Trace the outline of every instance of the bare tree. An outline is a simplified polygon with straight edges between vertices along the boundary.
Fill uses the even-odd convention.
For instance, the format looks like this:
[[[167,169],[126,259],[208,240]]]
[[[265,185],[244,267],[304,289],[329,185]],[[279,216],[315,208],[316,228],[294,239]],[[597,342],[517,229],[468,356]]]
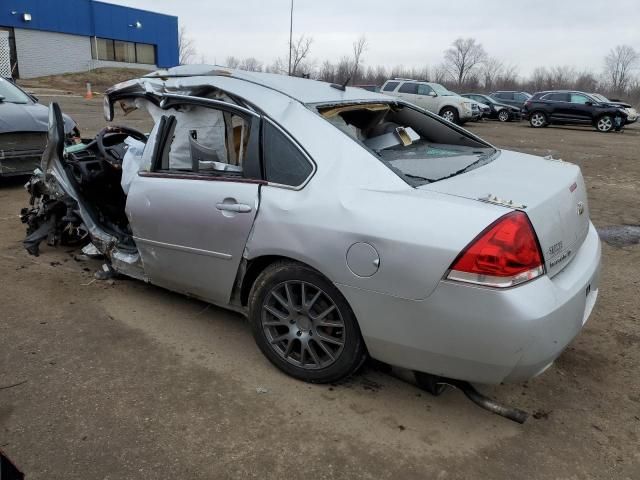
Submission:
[[[336,69],[334,65],[329,61],[325,60],[320,67],[318,74],[318,79],[327,82],[335,82]]]
[[[257,59],[253,57],[249,57],[242,60],[238,66],[239,69],[249,71],[254,71],[259,72],[263,71],[263,64]]]
[[[595,92],[598,88],[598,81],[592,73],[587,71],[583,71],[578,74],[575,80],[572,88],[576,90],[587,92]]]
[[[640,56],[636,50],[630,46],[626,45],[619,45],[612,49],[605,58],[605,75],[612,90],[616,92],[621,92],[625,90],[631,79],[632,70],[640,64]]]
[[[487,55],[482,45],[472,38],[463,39],[458,37],[452,44],[450,48],[445,51],[444,64],[449,74],[458,85],[462,85],[466,81],[470,74],[474,72],[485,62]]]
[[[236,69],[240,67],[241,60],[236,57],[232,56],[228,56],[225,61],[225,65],[229,68]]]
[[[531,86],[531,90],[535,92],[540,91],[551,89],[548,70],[544,67],[536,67],[532,73],[529,82]]]
[[[494,89],[496,81],[503,73],[505,67],[503,62],[495,57],[488,57],[482,65],[481,70],[484,87],[486,90],[490,90]]]
[[[179,63],[182,65],[190,63],[193,60],[197,53],[194,42],[194,40],[190,37],[188,35],[186,27],[182,26],[179,29],[178,45],[179,49]]]
[[[432,81],[433,81],[437,83],[444,83],[446,78],[448,74],[447,72],[447,68],[444,64],[440,64],[435,67],[432,72]]]
[[[353,57],[353,64],[352,71],[350,75],[352,82],[356,80],[361,61],[362,55],[366,48],[367,44],[366,37],[365,35],[361,35],[352,45]]]
[[[277,57],[273,62],[273,63],[265,68],[265,71],[269,73],[288,74],[288,70],[287,61],[280,57]]]
[[[575,82],[577,75],[577,73],[573,67],[567,66],[555,66],[550,69],[549,76],[550,89],[563,89],[570,88]]]
[[[293,41],[291,45],[291,68],[289,72],[289,76],[295,76],[300,66],[303,61],[308,55],[310,51],[311,44],[313,43],[313,38],[302,35],[298,39]]]

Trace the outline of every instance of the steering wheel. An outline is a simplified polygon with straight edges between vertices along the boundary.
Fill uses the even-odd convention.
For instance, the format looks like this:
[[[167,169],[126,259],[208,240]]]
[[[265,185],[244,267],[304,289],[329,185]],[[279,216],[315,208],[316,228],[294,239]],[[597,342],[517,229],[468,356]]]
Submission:
[[[123,126],[108,126],[99,131],[95,139],[97,147],[104,160],[113,166],[118,168],[121,166],[124,156],[128,147],[122,143],[127,137],[131,137],[144,143],[147,141],[147,136],[143,133],[137,130]]]

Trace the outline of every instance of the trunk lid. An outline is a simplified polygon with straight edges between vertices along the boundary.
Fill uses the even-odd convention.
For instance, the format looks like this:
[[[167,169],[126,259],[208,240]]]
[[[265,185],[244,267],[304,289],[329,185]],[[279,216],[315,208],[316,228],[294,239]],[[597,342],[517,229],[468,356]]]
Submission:
[[[547,273],[552,277],[569,264],[586,237],[589,226],[589,215],[585,185],[579,166],[558,160],[550,160],[511,151],[500,151],[499,156],[489,163],[470,171],[445,180],[435,182],[418,187],[422,189],[502,205],[509,208],[522,210],[527,214],[536,232],[544,258]]]

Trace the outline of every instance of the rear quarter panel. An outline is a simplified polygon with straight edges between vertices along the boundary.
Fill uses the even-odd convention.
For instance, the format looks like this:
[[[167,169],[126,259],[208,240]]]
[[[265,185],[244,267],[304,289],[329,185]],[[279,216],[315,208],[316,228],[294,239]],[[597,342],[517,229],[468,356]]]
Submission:
[[[423,299],[431,293],[459,252],[483,229],[506,211],[503,207],[412,188],[352,139],[314,113],[291,111],[291,118],[282,124],[302,145],[317,165],[316,173],[303,189],[295,190],[266,185],[261,188],[259,211],[244,255],[249,259],[270,255],[279,255],[301,261],[315,268],[333,282],[410,299]],[[346,263],[347,249],[356,242],[370,243],[381,257],[378,271],[372,277],[360,277],[351,272]]]

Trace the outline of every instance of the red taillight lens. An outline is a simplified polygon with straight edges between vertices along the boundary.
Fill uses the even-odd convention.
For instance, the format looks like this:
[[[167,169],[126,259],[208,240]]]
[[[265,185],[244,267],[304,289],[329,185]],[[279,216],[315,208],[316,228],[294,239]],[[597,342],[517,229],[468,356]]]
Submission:
[[[534,230],[526,214],[520,211],[514,211],[500,218],[481,233],[458,257],[453,263],[447,276],[448,279],[501,288],[513,286],[527,281],[544,274],[544,267],[541,253]]]

